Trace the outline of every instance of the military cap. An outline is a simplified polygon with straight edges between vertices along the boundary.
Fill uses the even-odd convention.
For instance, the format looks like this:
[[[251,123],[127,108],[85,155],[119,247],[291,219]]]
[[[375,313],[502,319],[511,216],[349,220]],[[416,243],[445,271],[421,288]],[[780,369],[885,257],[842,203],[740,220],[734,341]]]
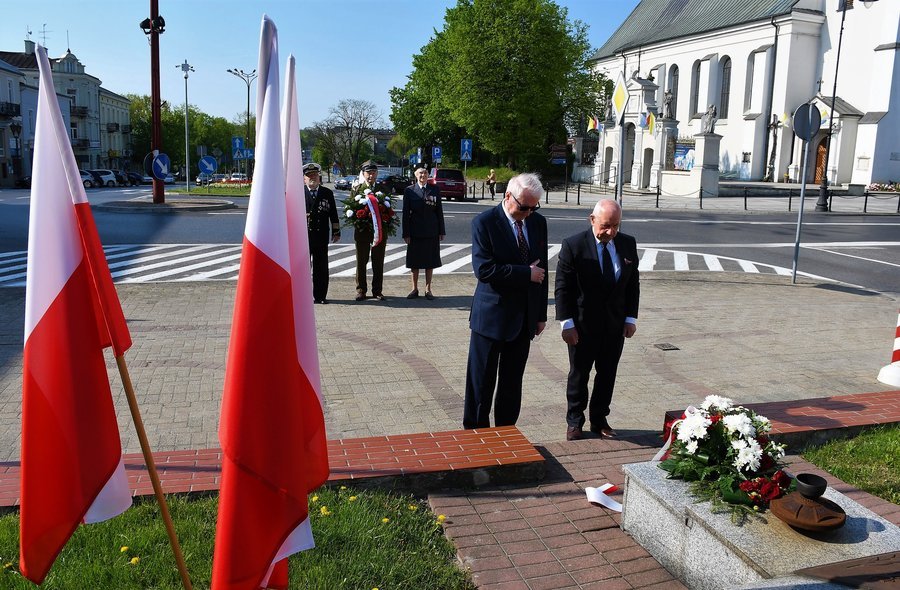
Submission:
[[[302,168],[304,176],[313,172],[320,173],[321,171],[321,166],[316,163],[309,163],[305,165]]]
[[[427,171],[428,169],[427,165],[423,162],[419,162],[414,166],[414,170],[416,170],[423,169]]]
[[[361,166],[361,171],[365,172],[368,171],[373,170],[377,170],[378,166],[375,162],[371,160],[366,160]]]

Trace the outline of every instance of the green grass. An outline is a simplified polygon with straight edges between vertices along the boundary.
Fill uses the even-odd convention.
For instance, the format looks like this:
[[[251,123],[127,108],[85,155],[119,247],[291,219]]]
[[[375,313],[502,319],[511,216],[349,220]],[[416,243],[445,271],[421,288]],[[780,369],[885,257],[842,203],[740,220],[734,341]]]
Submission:
[[[481,166],[473,167],[469,166],[466,172],[466,178],[469,182],[477,180],[482,181],[486,179],[492,167],[488,166]],[[505,167],[496,167],[494,169],[496,174],[497,182],[506,182],[518,173],[518,172]],[[458,168],[462,169],[461,164]]]
[[[453,545],[443,536],[440,524],[423,502],[412,497],[367,490],[360,491],[343,488],[321,488],[309,505],[317,548],[290,557],[290,587],[308,589],[423,589],[473,590],[474,586],[455,562]],[[155,502],[142,500],[121,516],[102,523],[79,527],[55,563],[42,587],[47,590],[93,587],[99,589],[178,589],[182,586]],[[192,498],[169,496],[169,505],[194,588],[200,590],[210,586],[217,503],[216,497]],[[32,589],[36,587],[18,573],[18,514],[0,516],[0,589]]]
[[[802,454],[804,458],[847,483],[867,492],[896,504],[900,504],[900,425],[869,428],[853,438],[830,441],[825,444],[805,449]]]

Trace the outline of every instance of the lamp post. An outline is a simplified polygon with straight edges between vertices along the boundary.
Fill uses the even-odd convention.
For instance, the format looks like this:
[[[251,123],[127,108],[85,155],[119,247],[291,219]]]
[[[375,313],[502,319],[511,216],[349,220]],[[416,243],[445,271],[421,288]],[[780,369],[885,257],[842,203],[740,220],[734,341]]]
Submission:
[[[838,8],[842,13],[837,50],[833,88],[828,123],[828,128],[825,143],[824,163],[818,198],[815,207],[815,211],[820,212],[829,212],[827,195],[828,189],[828,182],[827,177],[831,143],[834,127],[834,120],[836,99],[837,83],[844,26],[847,10],[853,8],[853,0],[838,0],[839,4]],[[864,5],[868,10],[877,0],[863,0]]]
[[[139,26],[149,38],[151,49],[151,151],[158,153],[162,150],[161,139],[161,110],[159,64],[159,35],[163,33],[165,28],[165,19],[158,14],[158,0],[150,0],[150,17],[143,20]],[[154,178],[152,186],[153,204],[161,204],[165,202],[163,181]]]
[[[252,82],[256,79],[258,75],[255,69],[248,73],[243,71],[242,69],[233,68],[227,70],[227,72],[239,78],[245,82],[247,87],[246,135],[247,145],[249,148],[250,140],[250,91]],[[248,180],[249,178],[249,161],[247,161],[246,165]]]
[[[185,126],[185,177],[186,189],[189,194],[190,191],[190,181],[189,152],[189,138],[188,115],[188,81],[189,73],[195,70],[185,59],[184,63],[177,66],[183,71],[185,83],[185,106],[184,110]]]
[[[20,174],[20,167],[19,163],[20,159],[20,135],[22,130],[22,126],[18,121],[14,120],[10,125],[9,128],[15,140],[15,152],[12,159],[13,167],[13,175],[17,184],[20,179],[19,172]]]

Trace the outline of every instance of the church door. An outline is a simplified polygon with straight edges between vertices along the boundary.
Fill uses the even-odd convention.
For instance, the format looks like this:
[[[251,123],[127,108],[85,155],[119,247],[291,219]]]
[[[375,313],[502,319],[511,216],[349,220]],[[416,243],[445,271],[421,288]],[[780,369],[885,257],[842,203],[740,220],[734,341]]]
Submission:
[[[825,173],[826,161],[826,145],[829,138],[825,137],[819,143],[816,150],[815,171],[814,175],[815,177],[814,183],[820,184]]]

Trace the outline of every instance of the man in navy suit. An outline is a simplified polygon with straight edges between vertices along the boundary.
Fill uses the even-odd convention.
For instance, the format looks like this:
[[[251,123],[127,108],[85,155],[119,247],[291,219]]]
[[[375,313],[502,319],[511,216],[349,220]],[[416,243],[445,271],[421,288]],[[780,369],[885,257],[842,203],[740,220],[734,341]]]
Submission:
[[[521,405],[523,375],[532,339],[544,330],[547,318],[548,284],[546,277],[548,256],[546,219],[536,212],[543,190],[539,175],[527,173],[511,178],[502,202],[497,206],[478,215],[473,222],[472,264],[477,281],[470,314],[471,339],[468,359],[463,426],[468,429],[489,427],[492,403],[495,426],[515,425]]]
[[[638,254],[635,238],[618,232],[622,215],[621,208],[615,200],[599,200],[589,217],[592,228],[564,240],[559,255],[555,288],[556,314],[562,325],[562,337],[568,346],[570,366],[567,383],[567,441],[583,438],[584,413],[587,408],[593,432],[603,437],[612,437],[616,434],[607,421],[619,360],[623,350],[625,338],[631,338],[635,333],[639,302]],[[592,366],[596,368],[592,394],[588,405],[588,382]]]

